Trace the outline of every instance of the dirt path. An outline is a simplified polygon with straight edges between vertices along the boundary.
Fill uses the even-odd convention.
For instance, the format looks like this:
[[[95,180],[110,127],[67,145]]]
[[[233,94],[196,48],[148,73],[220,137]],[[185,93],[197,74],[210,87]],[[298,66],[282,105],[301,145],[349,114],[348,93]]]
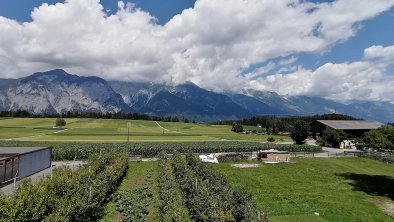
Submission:
[[[161,126],[156,120],[155,122],[159,128],[160,128],[166,131],[171,132],[177,133],[181,134],[186,135],[186,133],[178,131],[170,130],[166,128]]]

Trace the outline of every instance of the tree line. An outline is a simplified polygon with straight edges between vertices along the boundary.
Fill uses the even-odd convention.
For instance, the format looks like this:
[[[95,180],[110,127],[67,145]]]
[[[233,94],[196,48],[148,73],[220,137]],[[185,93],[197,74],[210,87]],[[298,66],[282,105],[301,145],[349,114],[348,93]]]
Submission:
[[[131,113],[121,112],[111,113],[91,112],[69,111],[58,114],[58,113],[49,114],[47,113],[42,113],[38,114],[32,113],[26,110],[18,109],[19,110],[5,111],[0,111],[0,117],[38,118],[83,118],[106,119],[118,119],[141,120],[161,121],[166,122],[182,122],[187,123],[191,122],[196,123],[195,119],[191,121],[189,119],[183,116],[182,117],[169,115],[165,116],[154,116],[145,114],[137,113]]]
[[[266,129],[267,133],[272,134],[276,134],[279,132],[286,132],[290,131],[297,121],[303,121],[309,124],[317,120],[358,120],[351,116],[339,114],[323,114],[325,115],[301,116],[290,116],[286,117],[272,116],[257,116],[240,120],[235,120],[221,121],[215,122],[212,124],[223,125],[233,125],[235,122],[241,125],[245,125],[256,126],[258,125]]]

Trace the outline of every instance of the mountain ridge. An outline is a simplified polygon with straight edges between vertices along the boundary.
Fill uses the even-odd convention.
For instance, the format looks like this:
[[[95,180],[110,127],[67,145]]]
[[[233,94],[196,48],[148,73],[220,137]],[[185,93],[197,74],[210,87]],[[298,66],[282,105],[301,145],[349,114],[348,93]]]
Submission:
[[[366,101],[353,101],[347,104],[319,97],[301,96],[282,96],[274,92],[260,91],[252,89],[246,89],[239,93],[217,93],[202,88],[191,82],[187,82],[177,85],[170,85],[148,82],[141,83],[137,82],[107,81],[96,76],[90,76],[84,77],[70,74],[60,69],[56,69],[45,72],[40,72],[18,79],[0,79],[0,110],[10,110],[23,109],[35,113],[58,113],[70,111],[115,112],[136,112],[159,116],[170,115],[182,116],[201,121],[213,121],[231,119],[238,119],[261,115],[276,115],[281,116],[322,114],[335,112],[349,115],[359,118],[372,119],[384,122],[394,122],[394,104],[386,102]]]

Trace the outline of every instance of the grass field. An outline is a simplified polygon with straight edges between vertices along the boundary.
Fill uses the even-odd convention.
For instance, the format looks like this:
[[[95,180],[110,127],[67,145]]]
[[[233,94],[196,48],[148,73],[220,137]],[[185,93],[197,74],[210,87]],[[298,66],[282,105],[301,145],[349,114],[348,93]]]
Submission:
[[[381,209],[385,207],[394,211],[394,166],[373,160],[360,158],[294,158],[290,164],[270,165],[266,164],[258,168],[238,169],[232,168],[229,163],[214,165],[215,169],[222,174],[235,186],[252,192],[259,206],[267,212],[271,222],[306,222],[333,221],[337,222],[366,221],[394,221],[394,215],[390,216]],[[316,211],[320,216],[315,215]]]
[[[5,140],[38,141],[82,141],[113,142],[138,141],[204,141],[227,140],[266,141],[268,136],[264,135],[248,135],[238,134],[231,131],[231,126],[201,124],[197,124],[177,122],[161,122],[137,120],[88,119],[78,118],[65,119],[67,123],[65,130],[51,129],[55,121],[55,118],[5,118],[0,120],[0,139]],[[289,137],[275,136],[277,141],[291,141]]]

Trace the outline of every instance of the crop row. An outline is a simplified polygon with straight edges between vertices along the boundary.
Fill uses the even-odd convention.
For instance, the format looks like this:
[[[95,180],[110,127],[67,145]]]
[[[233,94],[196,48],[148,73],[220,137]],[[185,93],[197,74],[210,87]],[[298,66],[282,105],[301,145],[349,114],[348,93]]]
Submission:
[[[181,156],[180,153],[176,152],[173,157],[173,167],[176,180],[180,187],[192,220],[197,221],[268,221],[266,215],[262,212],[258,210],[252,198],[251,194],[245,192],[241,192],[231,187],[224,178],[214,172],[208,165],[204,164],[195,156],[191,153],[187,154],[186,159]]]
[[[27,221],[25,222],[42,221],[46,222],[53,221],[95,221],[102,216],[104,204],[115,190],[126,171],[128,161],[127,154],[121,154],[107,153],[100,155],[92,155],[89,159],[89,163],[77,171],[73,171],[68,168],[60,168],[53,171],[52,177],[48,177],[33,185],[31,181],[27,180],[24,181],[13,196],[0,196],[0,222],[17,221]]]
[[[159,161],[160,169],[159,186],[160,184],[160,204],[159,204],[161,219],[162,222],[187,222],[191,221],[188,211],[186,207],[180,190],[175,179],[170,161],[165,158],[164,154],[160,154],[161,158]]]
[[[145,186],[140,188],[132,190],[119,190],[114,193],[112,200],[116,205],[116,209],[121,215],[122,221],[132,221],[139,222],[146,221],[148,214],[149,214],[148,209],[149,204],[152,198],[152,191],[147,187]]]
[[[1,141],[0,146],[53,146],[53,160],[60,160],[85,159],[93,153],[108,152],[126,152],[130,155],[141,155],[144,157],[153,157],[158,155],[162,150],[166,153],[170,153],[174,150],[183,153],[191,152],[198,153],[238,152],[251,152],[261,150],[275,149],[280,151],[301,152],[321,152],[321,147],[306,145],[288,145],[268,143],[251,142],[231,141],[192,142],[157,142],[107,143],[82,143],[38,142],[8,141]]]

